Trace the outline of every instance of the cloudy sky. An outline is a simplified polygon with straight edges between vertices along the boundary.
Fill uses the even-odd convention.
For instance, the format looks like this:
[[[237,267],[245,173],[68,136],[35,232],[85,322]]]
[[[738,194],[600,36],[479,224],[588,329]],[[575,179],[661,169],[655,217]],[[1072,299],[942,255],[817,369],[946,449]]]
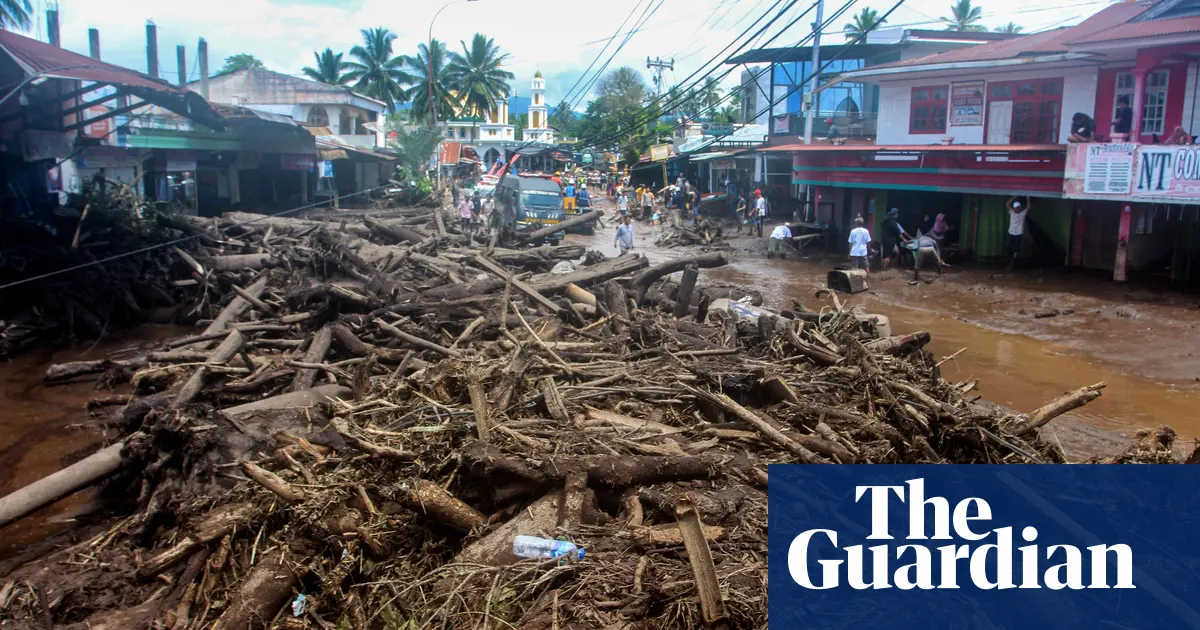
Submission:
[[[165,79],[177,78],[176,45],[186,45],[190,77],[198,77],[195,57],[197,38],[208,39],[211,71],[216,72],[225,56],[245,52],[260,58],[273,70],[294,74],[313,62],[313,51],[328,48],[344,52],[361,40],[360,29],[382,25],[397,34],[396,53],[411,54],[428,36],[431,19],[447,0],[205,0],[190,2],[165,2],[161,0],[122,0],[119,4],[94,0],[58,0],[64,46],[86,55],[88,27],[100,29],[104,60],[145,71],[145,23],[151,20],[158,26],[160,68]],[[557,104],[617,32],[619,44],[631,25],[644,16],[644,26],[633,35],[611,62],[610,69],[628,64],[644,73],[646,56],[675,57],[676,69],[664,77],[668,85],[682,80],[715,55],[773,4],[774,0],[559,0],[457,0],[444,9],[433,26],[434,37],[451,43],[453,49],[476,32],[484,32],[511,56],[509,68],[516,76],[513,87],[524,94],[534,71],[540,69],[547,78],[548,101]],[[982,0],[983,21],[989,28],[1014,20],[1029,32],[1073,24],[1111,3],[1105,0]],[[909,0],[893,14],[888,25],[938,29],[936,17],[949,14],[950,0]],[[858,0],[835,25],[839,27],[864,6],[885,12],[894,0]],[[793,44],[806,35],[811,18],[805,18],[777,39],[775,44]],[[45,41],[44,10],[56,0],[31,0],[38,13],[36,36]],[[801,0],[776,24],[780,27],[810,6],[809,0]],[[826,7],[827,16],[843,4],[844,0],[831,0]],[[617,46],[613,45],[603,54],[602,64]],[[619,26],[632,13],[633,17],[623,30]],[[773,27],[761,39],[777,34]],[[736,72],[724,83],[733,84]],[[831,39],[843,41],[839,32]]]

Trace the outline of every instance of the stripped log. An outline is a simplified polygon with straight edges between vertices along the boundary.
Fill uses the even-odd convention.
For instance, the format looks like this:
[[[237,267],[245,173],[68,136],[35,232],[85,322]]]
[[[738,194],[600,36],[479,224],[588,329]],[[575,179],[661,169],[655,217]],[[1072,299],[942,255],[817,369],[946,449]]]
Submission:
[[[12,493],[0,498],[0,528],[26,515],[103,479],[117,471],[124,461],[120,453],[125,445],[125,440],[105,448],[59,471],[23,487]]]
[[[212,322],[208,325],[201,335],[209,335],[218,333],[229,328],[234,321],[252,307],[249,302],[240,296],[235,296]],[[267,286],[267,277],[263,275],[245,289],[246,293],[255,297],[260,296]],[[210,346],[212,342],[206,342],[201,346],[202,350]]]
[[[181,388],[171,404],[171,408],[178,409],[193,402],[206,385],[206,381],[210,373],[209,365],[202,365],[198,369]],[[219,365],[226,363],[240,352],[245,341],[244,337],[239,330],[235,329],[229,333],[221,344],[208,355],[206,364]]]
[[[303,362],[310,364],[322,363],[331,346],[332,340],[332,329],[328,325],[323,327],[315,334],[309,347],[304,356]],[[318,370],[311,368],[299,368],[296,373],[291,387],[292,391],[301,391],[312,387],[317,376]]]
[[[1062,414],[1082,406],[1101,396],[1103,389],[1107,386],[1106,382],[1100,382],[1093,385],[1084,387],[1064,395],[1029,414],[1027,421],[1016,428],[1014,432],[1018,435],[1025,435],[1041,427]]]
[[[723,253],[709,253],[703,255],[684,257],[679,258],[652,266],[637,274],[633,279],[631,285],[636,293],[636,301],[640,304],[650,286],[656,281],[664,276],[684,270],[688,265],[693,264],[700,268],[711,268],[723,266],[729,263]]]

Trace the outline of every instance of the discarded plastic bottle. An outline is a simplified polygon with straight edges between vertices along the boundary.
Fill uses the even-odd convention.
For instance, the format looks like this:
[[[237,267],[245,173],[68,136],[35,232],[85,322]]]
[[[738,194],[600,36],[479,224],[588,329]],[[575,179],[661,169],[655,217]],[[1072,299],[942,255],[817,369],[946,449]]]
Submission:
[[[574,556],[578,559],[582,559],[586,552],[574,544],[566,541],[547,539],[531,536],[520,535],[515,537],[513,544],[513,555],[524,558],[554,558]]]

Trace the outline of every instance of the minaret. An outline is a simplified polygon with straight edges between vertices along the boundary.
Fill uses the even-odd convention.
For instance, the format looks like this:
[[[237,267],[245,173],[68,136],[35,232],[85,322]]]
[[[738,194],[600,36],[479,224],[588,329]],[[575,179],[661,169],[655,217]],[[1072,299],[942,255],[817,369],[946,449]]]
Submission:
[[[528,124],[528,129],[533,130],[545,130],[548,125],[548,113],[545,101],[545,82],[539,69],[535,74],[531,84],[531,100],[529,109]],[[537,140],[541,140],[544,138],[538,137]],[[540,136],[543,134],[534,134]]]

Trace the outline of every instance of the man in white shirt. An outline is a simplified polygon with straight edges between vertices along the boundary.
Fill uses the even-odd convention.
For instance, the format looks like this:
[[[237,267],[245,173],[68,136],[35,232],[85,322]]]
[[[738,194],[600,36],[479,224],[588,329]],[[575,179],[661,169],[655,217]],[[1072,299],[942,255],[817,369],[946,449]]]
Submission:
[[[765,197],[760,190],[755,190],[755,199],[754,226],[757,230],[757,236],[762,238],[762,226],[767,214],[767,202]]]
[[[1011,198],[1007,203],[1010,219],[1007,246],[1011,256],[1007,269],[1011,271],[1014,267],[1021,248],[1026,218],[1030,207],[1030,201],[1027,195],[1023,203],[1016,197]]]
[[[854,268],[865,270],[868,276],[870,275],[869,252],[869,245],[872,240],[870,232],[864,226],[864,222],[861,216],[854,219],[854,227],[850,232],[848,241],[851,246],[850,253],[851,262]]]
[[[767,258],[770,259],[777,253],[781,259],[786,259],[786,250],[792,237],[791,229],[785,224],[780,224],[775,227],[770,236]]]

